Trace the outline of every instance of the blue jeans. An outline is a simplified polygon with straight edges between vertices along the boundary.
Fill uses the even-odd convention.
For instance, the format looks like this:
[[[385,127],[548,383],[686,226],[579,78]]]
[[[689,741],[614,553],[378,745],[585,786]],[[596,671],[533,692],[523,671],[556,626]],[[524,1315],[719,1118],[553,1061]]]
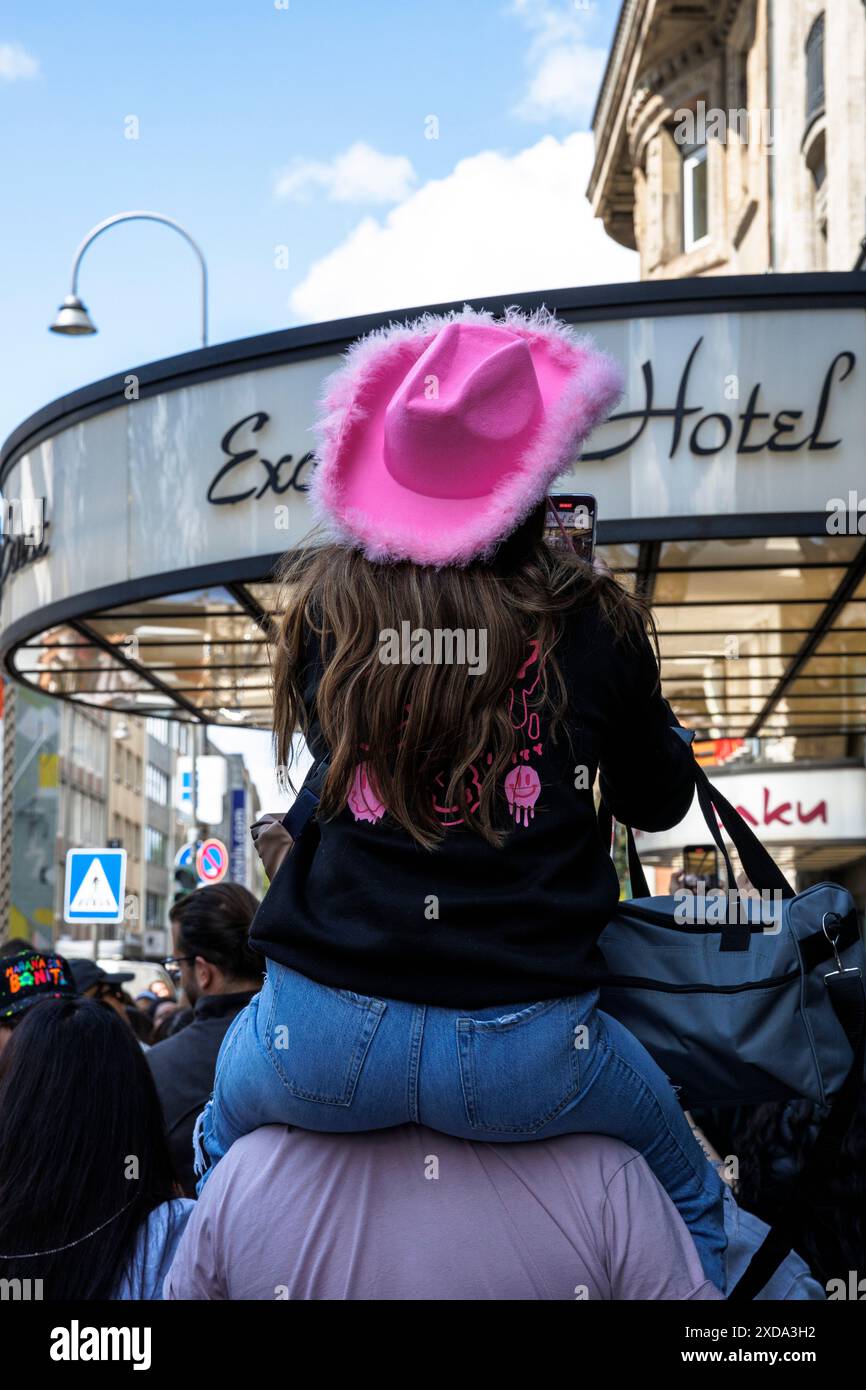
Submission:
[[[270,1122],[337,1134],[387,1128],[413,1121],[458,1138],[496,1142],[536,1141],[568,1133],[598,1133],[618,1138],[640,1151],[676,1205],[693,1238],[708,1279],[725,1292],[725,1241],[722,1182],[693,1136],[669,1080],[635,1037],[614,1019],[597,1009],[598,991],[526,1005],[460,1011],[363,996],[321,985],[269,960],[264,988],[229,1026],[218,1057],[213,1097],[196,1124],[199,1192],[213,1165],[241,1135]]]

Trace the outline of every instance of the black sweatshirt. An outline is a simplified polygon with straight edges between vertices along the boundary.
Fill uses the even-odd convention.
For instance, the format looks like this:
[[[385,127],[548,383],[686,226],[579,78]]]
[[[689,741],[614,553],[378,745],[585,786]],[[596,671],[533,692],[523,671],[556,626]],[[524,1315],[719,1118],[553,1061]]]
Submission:
[[[569,692],[568,739],[561,727],[554,744],[546,714],[538,720],[537,659],[518,674],[513,687],[512,722],[521,732],[518,765],[502,780],[513,822],[503,849],[494,848],[460,825],[450,826],[435,851],[425,850],[391,820],[371,792],[355,796],[335,819],[312,822],[281,866],[252,924],[252,945],[263,954],[323,984],[367,995],[462,1009],[527,1003],[581,992],[602,980],[605,966],[596,941],[613,914],[620,895],[617,875],[599,832],[591,787],[599,768],[603,796],[616,819],[649,832],[668,828],[684,817],[694,794],[694,760],[690,749],[672,730],[673,717],[657,686],[657,666],[648,640],[639,647],[619,640],[595,608],[579,608],[568,615],[556,653]],[[309,743],[316,758],[327,752],[315,717],[315,691],[321,668],[316,659],[307,668],[304,703],[311,716]]]

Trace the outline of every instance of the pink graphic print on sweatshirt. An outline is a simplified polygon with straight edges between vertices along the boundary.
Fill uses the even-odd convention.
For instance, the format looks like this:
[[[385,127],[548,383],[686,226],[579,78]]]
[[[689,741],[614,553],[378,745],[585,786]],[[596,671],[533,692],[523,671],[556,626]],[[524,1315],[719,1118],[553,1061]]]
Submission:
[[[539,714],[531,709],[531,699],[540,681],[539,643],[533,640],[528,658],[518,672],[515,682],[509,693],[509,714],[512,727],[522,734],[522,748],[513,756],[516,766],[506,775],[504,786],[507,801],[516,824],[526,826],[535,813],[535,806],[541,791],[540,775],[530,761],[530,753],[542,754],[542,745]]]
[[[534,817],[534,810],[541,788],[539,775],[533,766],[516,765],[506,776],[504,786],[507,800],[513,816],[517,824],[521,824],[521,813],[523,825],[527,825],[530,818]]]
[[[541,789],[540,776],[530,760],[531,754],[542,755],[543,741],[539,716],[530,704],[542,677],[538,640],[530,643],[530,653],[518,672],[508,697],[509,715],[512,727],[521,734],[521,747],[512,757],[515,765],[504,778],[504,789],[510,812],[516,824],[526,826],[533,817]],[[463,787],[462,801],[452,805],[444,805],[445,777],[443,772],[435,777],[433,797],[434,808],[444,827],[452,827],[463,823],[465,812],[476,810],[480,802],[481,774],[473,763],[468,770],[469,782]],[[382,819],[386,810],[369,776],[366,762],[357,766],[347,804],[356,821],[375,823]],[[491,763],[493,756],[487,753],[486,762]]]
[[[352,787],[348,799],[348,805],[352,812],[356,822],[365,821],[376,824],[383,816],[386,811],[369,775],[366,762],[356,766]]]
[[[458,803],[452,806],[443,805],[436,797],[444,797],[446,788],[444,773],[439,773],[434,780],[434,786],[438,789],[433,793],[434,809],[445,827],[463,823],[465,809],[474,812],[480,803],[481,782],[478,770],[475,764],[471,764],[468,770],[470,781],[463,791],[464,807]],[[488,762],[492,760],[488,754]]]

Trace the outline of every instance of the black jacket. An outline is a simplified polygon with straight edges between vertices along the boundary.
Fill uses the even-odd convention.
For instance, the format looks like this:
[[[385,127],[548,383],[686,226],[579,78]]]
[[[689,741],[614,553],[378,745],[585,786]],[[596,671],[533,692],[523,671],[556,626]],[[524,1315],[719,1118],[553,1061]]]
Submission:
[[[251,1001],[257,991],[203,996],[196,1002],[193,1021],[178,1033],[155,1045],[146,1054],[161,1102],[176,1172],[186,1196],[195,1197],[192,1136],[196,1118],[211,1096],[217,1056],[224,1036],[236,1014]]]
[[[251,944],[263,954],[323,984],[364,994],[456,1009],[525,1003],[575,994],[602,980],[606,968],[596,941],[616,909],[620,884],[599,830],[592,787],[599,769],[602,794],[616,819],[649,832],[672,826],[685,815],[694,794],[695,763],[690,748],[671,730],[672,716],[658,686],[658,667],[647,639],[638,645],[621,641],[594,605],[571,612],[555,650],[569,695],[567,727],[554,742],[540,694],[537,660],[528,660],[509,691],[508,706],[518,737],[518,754],[499,791],[511,828],[505,848],[495,849],[459,824],[459,810],[436,806],[447,832],[435,852],[425,851],[389,817],[371,790],[358,781],[348,806],[331,821],[315,821],[283,862],[252,924]],[[308,740],[317,759],[327,753],[314,710],[321,669],[316,644],[310,643],[304,695],[311,722]],[[475,778],[485,776],[482,759]]]

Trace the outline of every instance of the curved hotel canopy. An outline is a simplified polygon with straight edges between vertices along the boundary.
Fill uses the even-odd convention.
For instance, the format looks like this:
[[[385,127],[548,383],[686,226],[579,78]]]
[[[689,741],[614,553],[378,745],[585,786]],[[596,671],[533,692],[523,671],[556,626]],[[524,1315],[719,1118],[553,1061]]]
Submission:
[[[600,553],[627,584],[651,598],[658,623],[665,688],[681,721],[707,737],[856,734],[866,731],[866,536],[858,533],[854,480],[864,484],[866,299],[861,277],[843,273],[663,281],[563,290],[476,301],[477,308],[547,304],[627,364],[627,397],[560,487],[598,495]],[[85,387],[43,408],[14,431],[0,454],[0,480],[8,519],[2,557],[2,658],[11,676],[47,694],[109,709],[195,721],[270,727],[267,633],[275,610],[274,565],[310,531],[304,487],[312,466],[310,422],[321,383],[349,342],[380,324],[419,313],[420,309],[298,328],[229,343],[143,366]],[[9,534],[8,518],[43,498],[44,530],[27,538]]]

